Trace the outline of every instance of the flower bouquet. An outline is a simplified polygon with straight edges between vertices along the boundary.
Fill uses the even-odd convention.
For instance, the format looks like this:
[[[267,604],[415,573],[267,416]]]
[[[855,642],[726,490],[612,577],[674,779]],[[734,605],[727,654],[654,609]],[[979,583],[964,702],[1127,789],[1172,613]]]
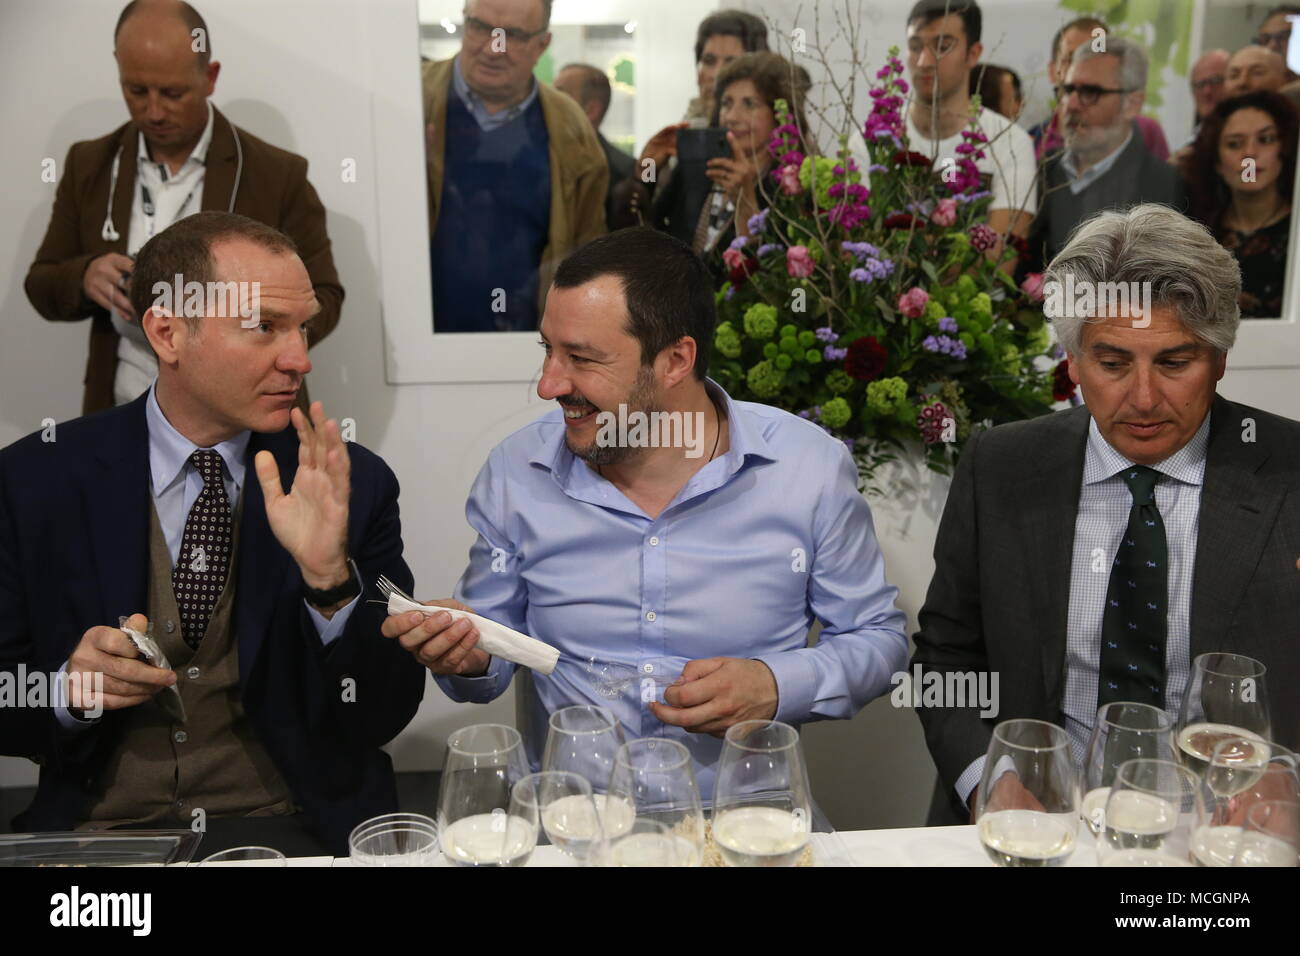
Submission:
[[[849,445],[866,488],[881,465],[918,446],[931,470],[947,474],[973,430],[1047,413],[1064,388],[1049,356],[1050,332],[1039,307],[1041,278],[1032,275],[1021,289],[999,265],[1015,254],[985,222],[990,198],[975,162],[985,139],[973,121],[955,158],[933,169],[931,159],[908,149],[902,111],[907,86],[895,47],[870,93],[873,106],[862,130],[870,158],[869,188],[843,137],[836,158],[806,154],[802,132],[791,124],[787,104],[777,102],[778,125],[767,148],[774,161],[762,187],[768,206],[748,221],[750,236],[737,238],[722,255],[729,274],[718,293],[719,321],[715,338],[714,375],[734,398],[772,404],[809,419]]]

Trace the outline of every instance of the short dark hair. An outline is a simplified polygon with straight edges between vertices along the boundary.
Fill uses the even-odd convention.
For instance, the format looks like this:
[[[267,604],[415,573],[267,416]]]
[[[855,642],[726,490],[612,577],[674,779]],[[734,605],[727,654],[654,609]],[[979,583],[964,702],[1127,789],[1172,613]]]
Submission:
[[[981,106],[1001,113],[999,101],[1003,76],[1010,76],[1017,97],[1023,99],[1023,95],[1020,78],[1014,70],[999,65],[980,63],[970,72],[969,92],[973,95],[978,94],[981,99]]]
[[[171,287],[176,275],[181,275],[184,283],[197,282],[204,284],[214,280],[214,266],[211,253],[212,247],[220,241],[237,238],[248,240],[272,252],[297,254],[297,247],[290,237],[267,225],[242,215],[219,211],[202,211],[179,220],[150,239],[137,253],[133,268],[129,298],[136,321],[140,321],[156,300],[154,289],[159,282]],[[186,315],[187,320],[195,327],[200,317]]]
[[[203,50],[196,52],[200,68],[206,69],[211,60],[211,36],[205,21],[195,8],[188,3],[181,0],[177,5],[176,14],[192,37],[194,30],[201,30],[204,39]],[[120,30],[136,11],[139,5],[138,0],[131,0],[122,11],[116,24],[113,35],[115,44]]]
[[[949,14],[958,15],[961,19],[968,47],[979,42],[982,34],[982,13],[975,0],[918,0],[911,9],[906,22],[909,29],[920,20],[920,26],[924,26]]]
[[[595,66],[581,63],[569,63],[556,72],[556,77],[565,70],[573,69],[583,71],[578,101],[584,108],[587,103],[594,100],[600,103],[600,120],[604,117],[609,107],[612,93],[610,83],[606,74]]]
[[[765,51],[769,49],[767,36],[768,30],[766,23],[755,15],[737,10],[724,10],[710,15],[699,23],[695,45],[695,60],[697,64],[701,61],[705,44],[711,36],[722,35],[734,36],[739,39],[745,52]]]
[[[1269,19],[1280,14],[1291,15],[1300,15],[1300,5],[1294,4],[1283,4],[1274,7],[1268,11],[1261,23],[1265,22]]]
[[[642,366],[650,366],[663,350],[687,335],[696,341],[695,377],[702,381],[708,373],[717,318],[712,274],[702,259],[686,243],[644,225],[611,232],[588,242],[564,259],[557,269],[552,283],[556,289],[575,288],[608,274],[621,279],[628,316],[625,331],[640,343]]]
[[[1077,18],[1065,24],[1057,30],[1053,38],[1050,58],[1049,62],[1055,62],[1059,54],[1061,41],[1065,33],[1073,29],[1083,28],[1090,31],[1099,28],[1108,34],[1111,30],[1104,21],[1096,17],[1086,16]]]

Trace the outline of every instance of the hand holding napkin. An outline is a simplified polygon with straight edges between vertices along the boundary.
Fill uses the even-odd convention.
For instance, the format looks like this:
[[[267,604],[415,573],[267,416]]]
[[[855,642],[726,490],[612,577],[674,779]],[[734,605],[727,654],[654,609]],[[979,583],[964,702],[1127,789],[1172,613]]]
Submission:
[[[408,599],[396,593],[391,593],[388,599],[387,609],[389,616],[417,611],[429,616],[444,611],[451,615],[454,620],[468,619],[479,632],[479,640],[477,646],[489,654],[529,668],[545,675],[552,674],[559,656],[559,651],[551,646],[477,614],[456,609],[424,605]]]
[[[151,636],[126,626],[128,618],[121,616],[119,626],[142,654],[146,661],[154,666],[167,670],[171,669],[167,659],[161,648]],[[178,686],[174,684],[163,690],[161,696],[154,697],[171,718],[180,723],[186,723],[185,710]]]

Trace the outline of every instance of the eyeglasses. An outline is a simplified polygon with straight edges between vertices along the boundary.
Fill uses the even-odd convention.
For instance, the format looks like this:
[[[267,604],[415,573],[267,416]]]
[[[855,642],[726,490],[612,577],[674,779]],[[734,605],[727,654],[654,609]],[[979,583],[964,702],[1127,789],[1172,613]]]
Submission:
[[[1119,94],[1133,92],[1128,88],[1108,89],[1090,84],[1077,85],[1068,83],[1057,86],[1058,98],[1063,100],[1069,96],[1077,94],[1082,105],[1086,107],[1094,105],[1102,94]]]
[[[1262,46],[1270,46],[1273,42],[1283,43],[1289,40],[1292,31],[1289,29],[1270,33],[1262,32],[1253,39],[1255,43]]]
[[[1225,77],[1222,75],[1216,75],[1199,80],[1192,83],[1193,90],[1197,92],[1201,92],[1211,88],[1221,87],[1225,82]]]
[[[512,27],[497,27],[478,18],[466,15],[463,24],[467,34],[481,38],[489,35],[499,29],[505,37],[508,43],[524,44],[548,31],[544,29],[533,31],[527,31]]]

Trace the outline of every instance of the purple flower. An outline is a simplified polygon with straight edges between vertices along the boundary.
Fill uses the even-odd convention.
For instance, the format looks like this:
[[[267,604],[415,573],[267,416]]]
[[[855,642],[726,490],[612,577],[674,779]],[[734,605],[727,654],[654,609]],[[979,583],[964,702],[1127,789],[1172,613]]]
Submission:
[[[956,334],[958,331],[958,324],[954,318],[945,316],[938,320],[938,327],[941,332]]]
[[[730,301],[734,295],[735,291],[735,286],[729,286],[724,294],[724,300]]]
[[[760,258],[772,251],[781,248],[779,244],[773,243],[766,243],[758,247],[755,254]]]
[[[852,242],[846,241],[841,243],[841,248],[851,253],[860,261],[864,260],[868,257],[875,257],[880,255],[878,249],[869,243],[865,242]]]
[[[822,327],[815,330],[815,334],[818,340],[827,343],[834,343],[841,337],[829,327]]]
[[[748,228],[751,235],[756,235],[765,230],[769,209],[764,209],[749,218],[748,223]]]
[[[922,343],[922,348],[929,352],[948,355],[959,360],[967,359],[967,352],[965,346],[960,340],[951,338],[947,335],[933,336],[926,336]]]
[[[862,282],[868,282],[872,281],[872,275],[864,268],[856,268],[850,271],[850,278],[855,281]]]
[[[743,248],[748,242],[748,236],[736,236],[729,245],[730,249],[738,250]]]
[[[842,361],[846,357],[848,352],[847,348],[836,348],[828,344],[823,351],[824,359],[828,362]]]

